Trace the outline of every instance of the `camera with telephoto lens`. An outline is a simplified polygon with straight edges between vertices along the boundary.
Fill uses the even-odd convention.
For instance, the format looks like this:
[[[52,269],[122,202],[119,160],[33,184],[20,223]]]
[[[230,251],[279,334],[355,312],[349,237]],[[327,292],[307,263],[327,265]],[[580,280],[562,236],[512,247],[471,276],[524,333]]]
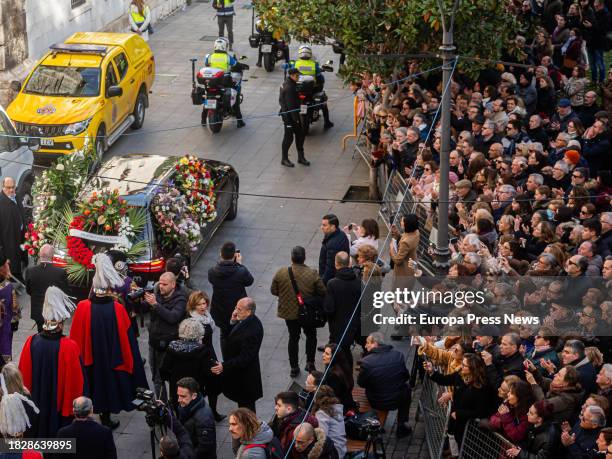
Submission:
[[[363,423],[360,427],[361,432],[366,435],[379,434],[381,431],[381,424],[379,420],[375,418],[366,418]]]
[[[165,407],[164,403],[156,399],[154,392],[148,389],[142,388],[136,388],[136,398],[132,402],[138,411],[142,411],[146,413],[145,418],[146,421],[149,426],[164,425],[164,420],[167,408]]]
[[[150,280],[144,288],[139,288],[127,294],[128,299],[132,301],[136,301],[144,297],[145,293],[153,293],[154,291],[154,284]]]

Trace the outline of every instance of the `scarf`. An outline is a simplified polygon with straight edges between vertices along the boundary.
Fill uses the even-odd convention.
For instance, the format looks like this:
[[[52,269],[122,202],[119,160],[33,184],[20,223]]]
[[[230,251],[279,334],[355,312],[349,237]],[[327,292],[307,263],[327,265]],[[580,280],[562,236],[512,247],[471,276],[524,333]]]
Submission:
[[[565,55],[567,51],[567,50],[576,37],[571,37],[571,35],[563,45],[561,49],[562,56],[563,55]]]
[[[215,324],[215,323],[212,317],[208,311],[204,314],[198,314],[195,310],[190,312],[190,317],[194,318],[198,320],[204,325],[209,325],[214,328]]]

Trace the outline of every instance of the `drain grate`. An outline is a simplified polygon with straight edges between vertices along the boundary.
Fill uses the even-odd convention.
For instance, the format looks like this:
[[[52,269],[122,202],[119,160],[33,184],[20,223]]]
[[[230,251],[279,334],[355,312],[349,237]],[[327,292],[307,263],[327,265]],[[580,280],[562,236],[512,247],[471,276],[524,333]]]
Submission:
[[[216,35],[205,35],[198,40],[200,41],[214,41],[219,37]]]
[[[378,202],[370,199],[369,194],[369,186],[359,186],[351,185],[348,189],[342,199],[342,202],[351,201],[369,201],[373,203]]]

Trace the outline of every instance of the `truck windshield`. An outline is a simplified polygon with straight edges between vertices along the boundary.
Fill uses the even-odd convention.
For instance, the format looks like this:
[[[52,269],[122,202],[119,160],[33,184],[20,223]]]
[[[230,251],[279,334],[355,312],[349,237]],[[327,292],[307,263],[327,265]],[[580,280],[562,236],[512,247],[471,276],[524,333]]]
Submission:
[[[27,83],[24,90],[25,93],[49,96],[90,97],[99,95],[100,89],[100,68],[92,67],[77,67],[51,66],[41,65],[36,68]]]

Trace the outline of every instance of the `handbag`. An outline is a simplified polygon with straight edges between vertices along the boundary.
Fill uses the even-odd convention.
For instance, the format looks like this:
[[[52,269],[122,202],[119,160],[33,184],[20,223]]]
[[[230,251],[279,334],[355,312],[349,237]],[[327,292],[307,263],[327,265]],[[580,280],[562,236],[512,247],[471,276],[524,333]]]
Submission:
[[[316,296],[304,297],[299,290],[291,267],[289,267],[288,270],[289,277],[298,303],[298,320],[300,325],[305,328],[320,328],[324,326],[326,322],[325,314],[322,309],[322,303],[321,298]]]

